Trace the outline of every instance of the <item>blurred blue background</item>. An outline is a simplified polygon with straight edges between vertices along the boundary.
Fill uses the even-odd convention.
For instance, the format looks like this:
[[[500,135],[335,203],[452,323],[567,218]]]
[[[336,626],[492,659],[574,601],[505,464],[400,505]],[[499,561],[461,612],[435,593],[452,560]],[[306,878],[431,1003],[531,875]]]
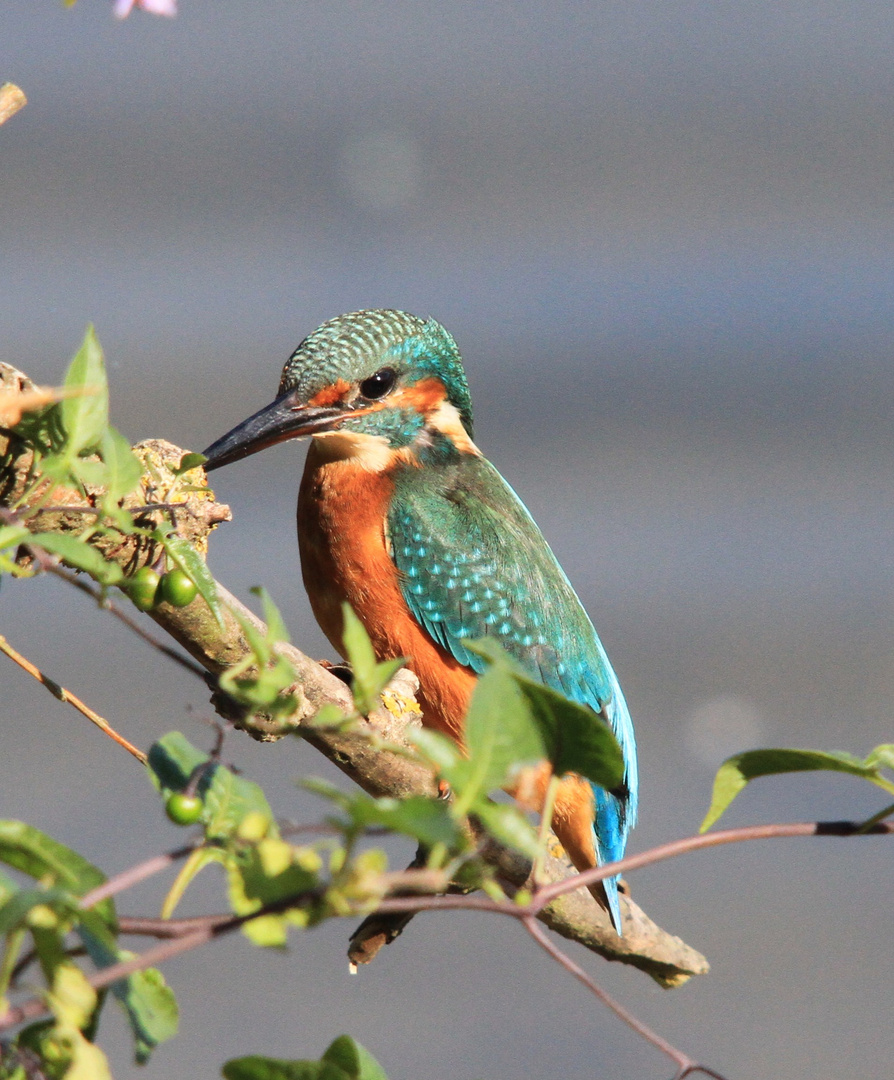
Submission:
[[[182,0],[180,17],[113,20],[106,0],[12,0],[2,14],[0,78],[19,82],[31,103],[0,131],[0,356],[46,384],[56,382],[92,319],[109,359],[114,421],[130,438],[161,437],[198,450],[272,398],[289,351],[324,318],[365,306],[395,306],[440,319],[459,341],[475,399],[478,442],[524,497],[591,612],[625,688],[641,743],[642,813],[632,850],[694,832],[707,806],[714,769],[726,754],[755,745],[789,745],[863,752],[891,738],[893,517],[891,504],[894,302],[894,8],[875,2],[603,2],[252,4],[223,0]],[[350,926],[334,924],[295,938],[285,956],[227,940],[165,967],[183,1002],[183,1033],[136,1071],[117,1017],[103,1020],[116,1078],[215,1075],[218,1062],[242,1053],[313,1058],[343,1030],[365,1042],[394,1079],[592,1076],[613,1080],[670,1075],[670,1065],[603,1010],[516,930],[487,917],[424,916],[372,966],[349,978],[344,953]],[[884,937],[893,881],[889,843],[869,838],[739,846],[666,864],[632,876],[633,894],[653,918],[709,955],[713,973],[674,993],[583,954],[585,967],[660,1033],[730,1077],[889,1077],[893,1046]],[[6,661],[0,669],[0,814],[23,817],[77,846],[110,873],[180,840],[136,766],[109,742]],[[207,693],[56,581],[3,585],[0,627],[14,645],[144,746],[172,727],[209,746]],[[303,450],[282,446],[214,476],[236,519],[212,539],[211,569],[242,598],[259,582],[274,592],[299,646],[328,657],[301,590],[292,516]],[[869,816],[882,799],[844,776],[759,781],[732,809],[728,823]],[[258,746],[233,735],[224,752],[268,789],[282,815],[308,820],[321,809],[293,780],[331,771],[306,745]],[[184,911],[222,907],[221,883],[212,872]],[[122,906],[129,914],[155,911],[165,883],[152,883]]]

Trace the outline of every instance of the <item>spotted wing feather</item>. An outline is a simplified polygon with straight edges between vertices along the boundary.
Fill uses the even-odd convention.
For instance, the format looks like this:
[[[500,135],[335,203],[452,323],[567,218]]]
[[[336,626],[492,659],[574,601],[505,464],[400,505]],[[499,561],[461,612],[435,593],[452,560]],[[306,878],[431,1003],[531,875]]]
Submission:
[[[480,674],[484,662],[463,645],[463,639],[494,637],[532,677],[601,714],[610,724],[622,748],[626,765],[626,796],[619,797],[594,787],[596,804],[594,835],[600,863],[622,857],[627,834],[635,819],[637,791],[635,745],[631,720],[619,685],[598,636],[568,580],[526,508],[496,470],[484,458],[464,454],[456,464],[439,470],[435,481],[430,470],[408,470],[398,481],[388,520],[392,557],[399,573],[402,593],[416,620],[460,662]],[[613,881],[608,890],[614,913],[618,910]]]

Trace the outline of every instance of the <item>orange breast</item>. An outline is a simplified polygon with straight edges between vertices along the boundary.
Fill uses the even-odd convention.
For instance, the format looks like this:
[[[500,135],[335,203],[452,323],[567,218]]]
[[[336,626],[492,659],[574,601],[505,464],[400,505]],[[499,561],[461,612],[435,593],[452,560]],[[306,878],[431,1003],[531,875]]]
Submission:
[[[400,591],[398,574],[388,553],[386,539],[386,516],[394,486],[388,470],[372,471],[349,458],[332,461],[314,440],[311,444],[299,493],[298,510],[298,533],[303,579],[316,618],[331,643],[343,656],[341,603],[348,601],[362,622],[380,659],[403,656],[419,679],[423,722],[461,741],[462,723],[476,676],[431,639],[410,613]]]

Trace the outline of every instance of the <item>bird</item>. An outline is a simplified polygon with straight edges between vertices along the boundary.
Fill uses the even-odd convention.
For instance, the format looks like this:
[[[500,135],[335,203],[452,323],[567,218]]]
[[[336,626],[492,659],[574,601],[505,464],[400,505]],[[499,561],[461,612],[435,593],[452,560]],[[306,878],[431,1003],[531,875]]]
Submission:
[[[623,784],[611,792],[571,773],[559,780],[553,813],[553,830],[578,871],[621,859],[637,812],[638,774],[633,725],[619,682],[584,607],[525,505],[473,441],[472,403],[461,356],[453,337],[437,321],[390,308],[347,313],[324,323],[301,342],[284,365],[276,399],[205,449],[207,472],[286,440],[311,437],[297,504],[298,542],[303,580],[314,615],[328,639],[342,655],[343,603],[349,603],[364,626],[379,660],[403,657],[418,679],[423,723],[462,744],[463,719],[484,660],[465,645],[471,639],[493,637],[529,676],[590,709],[613,729],[626,763]],[[592,893],[607,907],[616,932],[623,933],[616,876]],[[550,773],[547,765],[539,771],[528,808],[541,810]]]

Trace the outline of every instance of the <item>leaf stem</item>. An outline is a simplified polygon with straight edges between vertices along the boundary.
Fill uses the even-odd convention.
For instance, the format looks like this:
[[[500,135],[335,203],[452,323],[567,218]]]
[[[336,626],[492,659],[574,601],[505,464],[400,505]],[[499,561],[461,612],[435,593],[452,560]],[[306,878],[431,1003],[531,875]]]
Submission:
[[[553,772],[550,777],[545,795],[538,834],[538,853],[532,868],[532,879],[535,884],[539,884],[542,879],[544,857],[551,827],[554,808],[560,782],[559,777]]]
[[[894,804],[890,804],[861,824],[857,830],[857,834],[861,834],[870,830],[876,825],[894,813]]]
[[[24,926],[20,926],[10,932],[6,937],[3,954],[0,960],[0,1003],[4,1000],[16,967],[16,963],[27,931]]]

